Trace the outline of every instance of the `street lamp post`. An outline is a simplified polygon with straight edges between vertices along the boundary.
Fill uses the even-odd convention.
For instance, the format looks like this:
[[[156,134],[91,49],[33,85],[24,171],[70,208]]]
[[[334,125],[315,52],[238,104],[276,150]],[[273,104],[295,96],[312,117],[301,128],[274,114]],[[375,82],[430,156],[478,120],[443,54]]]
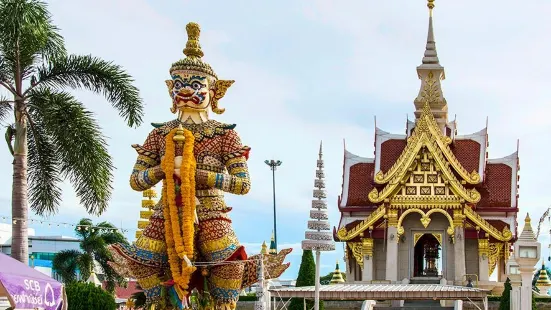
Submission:
[[[272,171],[273,177],[273,205],[274,213],[273,217],[274,225],[274,239],[276,254],[277,252],[277,230],[276,209],[276,202],[275,181],[275,173],[276,169],[283,163],[279,160],[275,160],[271,159],[273,160],[265,160],[265,164],[269,166]]]

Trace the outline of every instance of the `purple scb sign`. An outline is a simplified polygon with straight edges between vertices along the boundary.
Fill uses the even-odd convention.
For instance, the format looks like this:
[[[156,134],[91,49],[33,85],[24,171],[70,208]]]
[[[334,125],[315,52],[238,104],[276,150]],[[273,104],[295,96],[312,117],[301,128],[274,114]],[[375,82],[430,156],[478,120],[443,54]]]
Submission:
[[[0,274],[0,281],[3,285],[15,303],[15,308],[27,309],[56,310],[60,309],[63,301],[62,284],[54,281],[49,282],[41,279],[34,278],[30,278],[22,276],[5,274]]]

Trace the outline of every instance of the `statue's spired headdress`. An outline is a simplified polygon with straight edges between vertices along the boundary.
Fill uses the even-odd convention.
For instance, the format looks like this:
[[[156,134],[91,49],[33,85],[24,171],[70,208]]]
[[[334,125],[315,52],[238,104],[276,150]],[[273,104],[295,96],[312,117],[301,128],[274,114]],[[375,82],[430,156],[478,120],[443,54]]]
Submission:
[[[178,62],[173,63],[170,69],[171,74],[175,71],[195,71],[203,73],[208,75],[217,81],[217,76],[214,72],[210,65],[205,62],[201,59],[204,55],[199,42],[200,28],[198,24],[193,22],[191,22],[186,25],[186,29],[188,37],[188,40],[184,49],[183,52],[186,57],[177,61]]]
[[[214,113],[221,114],[226,110],[224,109],[218,108],[218,102],[225,94],[227,90],[234,82],[233,80],[218,80],[217,76],[210,65],[201,59],[204,55],[199,42],[200,28],[198,24],[190,21],[186,26],[188,38],[186,45],[183,52],[186,57],[173,63],[170,69],[171,76],[176,71],[190,71],[203,73],[208,76],[210,87],[213,92],[210,104],[211,108]],[[171,88],[172,81],[167,81],[167,85]]]

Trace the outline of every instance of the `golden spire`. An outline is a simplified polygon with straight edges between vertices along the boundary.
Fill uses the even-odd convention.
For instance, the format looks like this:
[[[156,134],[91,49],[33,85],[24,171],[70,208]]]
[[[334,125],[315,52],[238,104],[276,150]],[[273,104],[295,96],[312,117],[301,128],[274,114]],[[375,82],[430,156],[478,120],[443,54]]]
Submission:
[[[268,248],[266,243],[264,240],[261,247],[261,254],[268,254],[268,249],[266,248]]]
[[[531,219],[529,215],[529,214],[528,212],[525,218],[525,224],[531,224]]]
[[[187,41],[185,49],[183,51],[184,54],[189,57],[195,57],[200,58],[204,56],[204,54],[201,49],[199,42],[200,32],[200,27],[197,23],[191,22],[186,25],[186,29],[188,37],[188,41]]]

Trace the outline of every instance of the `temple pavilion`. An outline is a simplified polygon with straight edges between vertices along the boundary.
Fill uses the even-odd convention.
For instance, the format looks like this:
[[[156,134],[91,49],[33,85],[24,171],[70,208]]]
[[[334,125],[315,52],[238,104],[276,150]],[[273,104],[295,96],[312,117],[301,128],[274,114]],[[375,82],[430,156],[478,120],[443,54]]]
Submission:
[[[393,134],[376,127],[374,141],[375,151],[374,158],[362,157],[344,150],[342,194],[338,197],[338,207],[341,214],[340,222],[334,230],[334,240],[345,243],[346,282],[387,283],[424,283],[465,285],[471,281],[489,289],[506,280],[505,264],[511,254],[510,250],[517,237],[518,188],[519,168],[518,149],[510,155],[502,158],[490,159],[487,152],[488,142],[487,126],[472,134],[458,135],[458,123],[448,118],[448,105],[441,84],[445,77],[444,67],[440,63],[436,49],[432,14],[433,0],[429,0],[430,13],[426,48],[422,62],[416,69],[421,82],[419,92],[414,100],[415,119],[406,121],[405,134]],[[497,282],[490,280],[490,275],[496,275]]]

